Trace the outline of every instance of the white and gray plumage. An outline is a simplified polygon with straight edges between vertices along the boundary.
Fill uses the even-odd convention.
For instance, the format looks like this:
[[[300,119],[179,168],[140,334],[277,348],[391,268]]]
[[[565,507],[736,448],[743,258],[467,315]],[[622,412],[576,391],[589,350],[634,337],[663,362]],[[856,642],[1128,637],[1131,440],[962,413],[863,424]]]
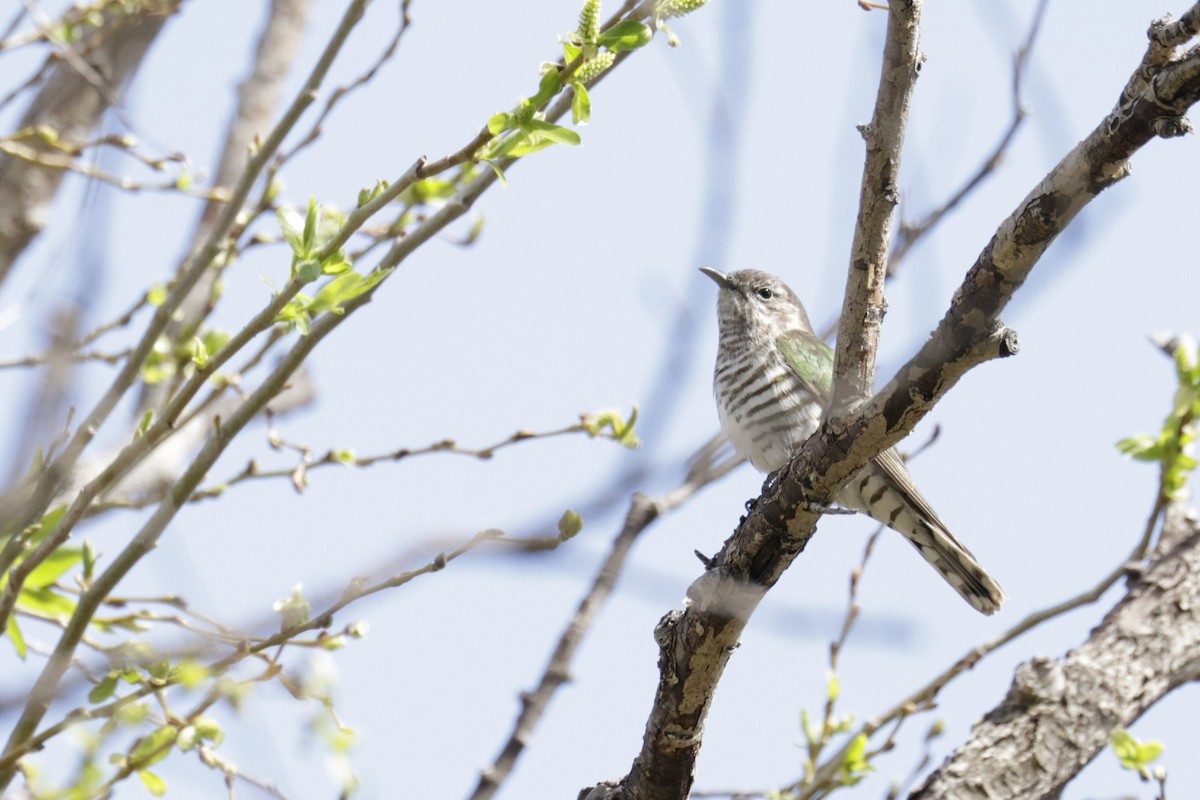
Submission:
[[[719,340],[713,386],[722,428],[737,450],[762,472],[775,472],[788,463],[801,445],[815,432],[830,394],[833,372],[833,351],[813,333],[806,312],[794,293],[774,275],[750,269],[726,274],[707,268],[701,270],[719,285]],[[903,534],[959,595],[980,612],[990,615],[1000,608],[1005,593],[952,534],[917,488],[895,449],[887,449],[854,476],[835,499],[840,505],[866,514]]]

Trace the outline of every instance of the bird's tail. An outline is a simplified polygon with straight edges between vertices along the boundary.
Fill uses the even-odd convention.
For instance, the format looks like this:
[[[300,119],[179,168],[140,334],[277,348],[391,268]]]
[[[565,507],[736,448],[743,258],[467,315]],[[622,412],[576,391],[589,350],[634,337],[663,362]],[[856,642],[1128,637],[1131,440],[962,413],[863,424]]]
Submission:
[[[1002,588],[979,564],[969,550],[956,539],[916,488],[896,451],[890,449],[882,454],[848,484],[839,499],[844,505],[867,513],[873,518],[902,533],[963,599],[983,614],[990,615],[997,611],[1005,598]]]

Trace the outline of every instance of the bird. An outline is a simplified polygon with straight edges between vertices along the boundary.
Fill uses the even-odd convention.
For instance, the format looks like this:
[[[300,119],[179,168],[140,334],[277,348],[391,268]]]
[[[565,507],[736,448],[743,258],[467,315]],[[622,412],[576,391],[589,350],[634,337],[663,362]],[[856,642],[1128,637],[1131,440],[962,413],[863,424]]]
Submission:
[[[718,285],[718,344],[714,374],[714,393],[722,430],[742,456],[761,472],[774,473],[786,465],[817,428],[830,396],[834,365],[834,350],[814,333],[803,305],[784,282],[770,273],[749,269],[725,273],[706,267],[700,270]],[[837,504],[866,515],[904,535],[952,588],[975,609],[988,616],[997,611],[1005,598],[1003,590],[950,531],[918,489],[895,448],[886,449],[853,476],[835,498]]]

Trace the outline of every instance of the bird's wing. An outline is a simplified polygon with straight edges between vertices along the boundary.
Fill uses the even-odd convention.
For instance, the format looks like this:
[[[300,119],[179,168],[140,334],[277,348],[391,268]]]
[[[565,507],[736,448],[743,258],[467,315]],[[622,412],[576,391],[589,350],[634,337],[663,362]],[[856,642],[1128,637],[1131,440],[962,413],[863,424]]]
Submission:
[[[803,383],[806,390],[823,402],[830,397],[833,374],[834,352],[830,346],[810,332],[796,329],[786,332],[778,337],[777,344],[789,368]]]

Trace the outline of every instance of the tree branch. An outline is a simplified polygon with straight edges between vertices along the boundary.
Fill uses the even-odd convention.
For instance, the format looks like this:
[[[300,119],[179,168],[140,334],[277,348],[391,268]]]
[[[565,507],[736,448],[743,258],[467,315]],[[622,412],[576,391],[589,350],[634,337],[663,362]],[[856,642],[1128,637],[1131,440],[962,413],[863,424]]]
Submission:
[[[859,209],[837,340],[834,381],[828,414],[842,415],[870,395],[873,389],[876,355],[881,324],[886,308],[884,293],[893,216],[899,197],[898,179],[909,106],[923,57],[919,50],[920,0],[891,2],[880,82],[871,124],[859,128],[866,142],[866,157],[860,191]]]
[[[938,798],[1008,798],[1057,797],[1065,785],[1106,746],[1113,727],[1131,724],[1156,702],[1180,684],[1196,679],[1200,655],[1200,529],[1194,526],[1186,539],[1132,584],[1127,594],[1082,645],[1059,660],[1039,656],[1019,666],[1007,697],[974,728],[971,738],[913,793],[910,800],[934,800]]]

